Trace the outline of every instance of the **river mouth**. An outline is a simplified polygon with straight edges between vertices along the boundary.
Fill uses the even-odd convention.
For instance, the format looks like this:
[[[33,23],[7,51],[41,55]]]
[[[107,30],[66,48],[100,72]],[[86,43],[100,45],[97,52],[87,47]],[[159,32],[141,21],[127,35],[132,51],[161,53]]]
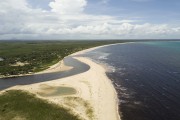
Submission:
[[[68,66],[72,67],[72,69],[65,71],[55,72],[51,73],[35,74],[30,75],[26,76],[17,77],[11,78],[0,78],[0,91],[17,85],[27,85],[32,84],[45,82],[54,80],[63,78],[68,77],[85,72],[89,70],[90,68],[91,67],[86,64],[81,62],[69,56],[64,59],[64,64]]]

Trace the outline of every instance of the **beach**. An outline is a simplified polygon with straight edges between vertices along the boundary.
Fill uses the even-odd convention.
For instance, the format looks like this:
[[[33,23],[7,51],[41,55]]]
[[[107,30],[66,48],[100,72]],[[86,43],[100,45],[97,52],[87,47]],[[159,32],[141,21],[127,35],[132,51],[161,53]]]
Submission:
[[[88,119],[97,120],[120,120],[120,117],[118,111],[118,103],[117,94],[113,85],[106,75],[106,70],[100,65],[87,58],[83,57],[78,57],[78,55],[85,53],[85,52],[93,50],[102,47],[102,46],[98,47],[97,47],[85,50],[72,54],[71,56],[75,59],[90,66],[90,69],[86,72],[71,76],[46,82],[42,82],[28,85],[20,85],[9,88],[8,90],[16,89],[20,90],[24,90],[32,93],[43,99],[45,99],[53,103],[55,103],[65,107],[71,110],[71,112],[78,115],[83,119],[90,120]],[[60,62],[52,66],[48,69],[40,73],[46,73],[55,72],[59,71],[72,69],[71,67],[67,66],[62,62],[64,61],[60,61]],[[57,87],[57,89],[62,88],[70,88],[75,90],[76,92],[72,94],[67,92],[66,94],[54,94],[56,90]],[[88,114],[88,111],[92,111],[90,112]]]

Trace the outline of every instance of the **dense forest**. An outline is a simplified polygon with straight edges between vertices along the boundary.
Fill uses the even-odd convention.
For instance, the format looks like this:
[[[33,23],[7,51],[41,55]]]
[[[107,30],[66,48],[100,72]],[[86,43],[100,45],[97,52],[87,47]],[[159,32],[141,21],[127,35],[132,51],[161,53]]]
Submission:
[[[6,76],[24,74],[32,73],[44,70],[48,68],[49,66],[54,64],[63,59],[64,57],[81,50],[93,47],[108,44],[123,42],[126,42],[124,41],[1,41],[0,44],[0,76]]]

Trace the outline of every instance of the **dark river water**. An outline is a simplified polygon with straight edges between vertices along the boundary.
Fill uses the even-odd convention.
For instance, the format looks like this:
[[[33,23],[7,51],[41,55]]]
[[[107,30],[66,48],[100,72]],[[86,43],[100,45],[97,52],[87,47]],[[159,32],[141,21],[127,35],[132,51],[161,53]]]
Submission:
[[[22,77],[12,78],[0,79],[0,90],[2,90],[18,85],[25,85],[37,83],[48,81],[54,80],[56,79],[68,77],[74,75],[88,71],[90,67],[87,65],[71,57],[67,57],[64,59],[64,63],[68,66],[74,67],[73,68],[73,69],[66,71],[61,72],[49,73],[33,75],[26,76]]]
[[[119,100],[119,112],[121,116],[122,120],[180,120],[180,42],[143,42],[139,43],[130,43],[126,44],[116,45],[100,48],[90,52],[85,55],[96,61],[107,65],[110,70],[107,74],[112,81],[115,87],[118,94]]]

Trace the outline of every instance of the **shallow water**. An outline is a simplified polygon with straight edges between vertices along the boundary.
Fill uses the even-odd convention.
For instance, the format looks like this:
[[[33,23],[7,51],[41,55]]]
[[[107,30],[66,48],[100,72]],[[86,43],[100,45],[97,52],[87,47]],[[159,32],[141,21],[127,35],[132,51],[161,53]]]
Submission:
[[[180,120],[180,42],[142,42],[140,43],[132,43],[119,45],[115,45],[97,49],[88,53],[85,55],[93,59],[98,62],[108,65],[111,72],[106,73],[112,81],[118,93],[119,101],[119,112],[121,115],[122,120]]]
[[[39,91],[38,93],[39,95],[45,97],[54,97],[67,95],[71,95],[76,94],[77,91],[73,88],[69,87],[65,87],[61,86],[57,87],[59,86],[54,87],[56,86],[46,86],[42,88],[40,93]]]

